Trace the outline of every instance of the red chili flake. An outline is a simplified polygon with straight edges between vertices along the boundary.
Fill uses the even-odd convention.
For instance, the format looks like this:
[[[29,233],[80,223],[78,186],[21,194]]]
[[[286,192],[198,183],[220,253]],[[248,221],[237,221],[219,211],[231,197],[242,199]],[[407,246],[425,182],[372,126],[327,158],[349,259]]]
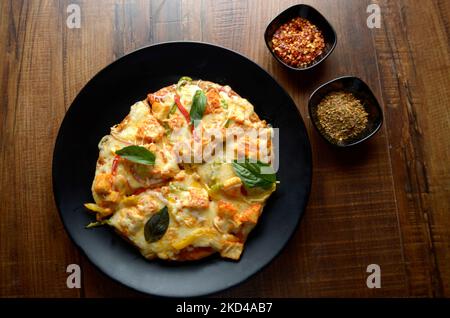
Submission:
[[[316,26],[306,19],[300,17],[296,17],[279,27],[275,32],[272,39],[273,50],[275,54],[287,64],[294,67],[305,67],[312,63],[315,59],[323,53],[325,46],[325,41],[321,31]]]

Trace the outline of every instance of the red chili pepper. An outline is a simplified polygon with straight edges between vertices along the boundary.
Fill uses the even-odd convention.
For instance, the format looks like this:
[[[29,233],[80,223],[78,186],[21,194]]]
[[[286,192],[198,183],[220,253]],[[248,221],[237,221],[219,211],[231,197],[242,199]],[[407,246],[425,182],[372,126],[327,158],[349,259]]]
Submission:
[[[184,116],[185,118],[189,125],[191,121],[190,116],[188,112],[185,107],[181,104],[180,98],[178,94],[176,94],[175,97],[175,102],[177,106],[180,111]]]
[[[111,172],[112,176],[115,176],[117,173],[118,165],[120,158],[120,156],[116,155],[115,156],[112,163],[112,168]]]

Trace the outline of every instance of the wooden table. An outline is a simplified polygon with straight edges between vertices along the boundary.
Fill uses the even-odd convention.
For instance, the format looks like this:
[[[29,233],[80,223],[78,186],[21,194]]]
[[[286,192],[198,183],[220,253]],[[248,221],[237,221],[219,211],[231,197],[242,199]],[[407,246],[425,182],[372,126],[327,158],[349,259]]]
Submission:
[[[306,213],[297,232],[280,256],[265,269],[243,284],[217,296],[305,297],[450,296],[450,92],[450,1],[372,1],[381,6],[381,29],[371,29],[366,26],[368,0],[337,0],[305,1],[319,10],[334,26],[338,35],[338,46],[323,66],[312,72],[292,73],[281,68],[266,49],[263,38],[264,29],[272,18],[297,1],[264,1],[252,0],[230,1],[188,0],[160,1],[27,1],[0,1],[0,169],[0,296],[79,297],[131,296],[141,295],[111,280],[92,266],[74,246],[64,230],[53,200],[51,168],[53,146],[59,126],[71,102],[82,87],[95,73],[116,59],[140,47],[164,41],[191,40],[215,43],[240,52],[255,61],[276,78],[294,99],[307,127],[313,149],[314,171],[312,191]],[[330,147],[314,131],[307,113],[307,98],[314,88],[328,80],[347,74],[356,75],[368,83],[381,103],[386,120],[380,132],[363,146],[341,151]],[[82,272],[82,289],[66,288],[66,266],[72,263],[80,264]],[[381,269],[381,289],[369,289],[366,285],[368,264],[379,264]],[[81,8],[81,27],[71,29],[66,26],[67,8],[73,2]]]

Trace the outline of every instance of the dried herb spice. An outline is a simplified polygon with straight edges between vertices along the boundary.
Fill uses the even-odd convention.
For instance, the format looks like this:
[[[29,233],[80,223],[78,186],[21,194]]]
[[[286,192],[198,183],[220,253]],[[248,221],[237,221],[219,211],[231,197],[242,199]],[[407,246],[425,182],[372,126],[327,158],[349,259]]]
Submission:
[[[312,63],[316,58],[322,54],[325,47],[325,41],[321,31],[316,26],[306,19],[300,17],[296,17],[279,27],[275,32],[272,39],[272,44],[274,53],[287,64],[294,67],[305,67]]]
[[[320,125],[325,133],[332,139],[338,142],[357,136],[367,127],[368,119],[368,114],[365,110],[360,100],[355,97],[352,93],[340,91],[333,92],[324,97],[317,107],[317,117]]]

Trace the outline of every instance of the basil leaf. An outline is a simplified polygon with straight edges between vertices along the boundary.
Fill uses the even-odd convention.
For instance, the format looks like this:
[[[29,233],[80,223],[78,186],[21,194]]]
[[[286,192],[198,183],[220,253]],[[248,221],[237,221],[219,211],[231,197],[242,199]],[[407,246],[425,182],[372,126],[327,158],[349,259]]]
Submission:
[[[194,121],[198,121],[202,119],[204,112],[206,108],[206,104],[207,100],[206,96],[202,90],[197,90],[194,95],[193,100],[192,107],[191,105],[190,113],[191,123],[192,123],[196,126]]]
[[[158,212],[152,215],[146,223],[144,227],[144,236],[146,241],[150,243],[155,242],[159,240],[163,237],[166,232],[169,225],[170,218],[169,217],[167,205]]]
[[[115,152],[119,156],[128,160],[134,162],[147,165],[154,165],[155,163],[155,155],[144,147],[140,146],[132,145],[133,146],[128,146],[121,149]]]
[[[249,160],[244,161],[246,162],[240,163],[236,161],[232,162],[232,165],[235,172],[243,182],[245,186],[249,188],[260,187],[264,189],[269,189],[276,181],[276,175],[275,173],[269,164],[266,164],[259,161],[255,162],[249,162]],[[261,173],[261,168],[270,169],[268,170],[272,173],[264,174]]]

